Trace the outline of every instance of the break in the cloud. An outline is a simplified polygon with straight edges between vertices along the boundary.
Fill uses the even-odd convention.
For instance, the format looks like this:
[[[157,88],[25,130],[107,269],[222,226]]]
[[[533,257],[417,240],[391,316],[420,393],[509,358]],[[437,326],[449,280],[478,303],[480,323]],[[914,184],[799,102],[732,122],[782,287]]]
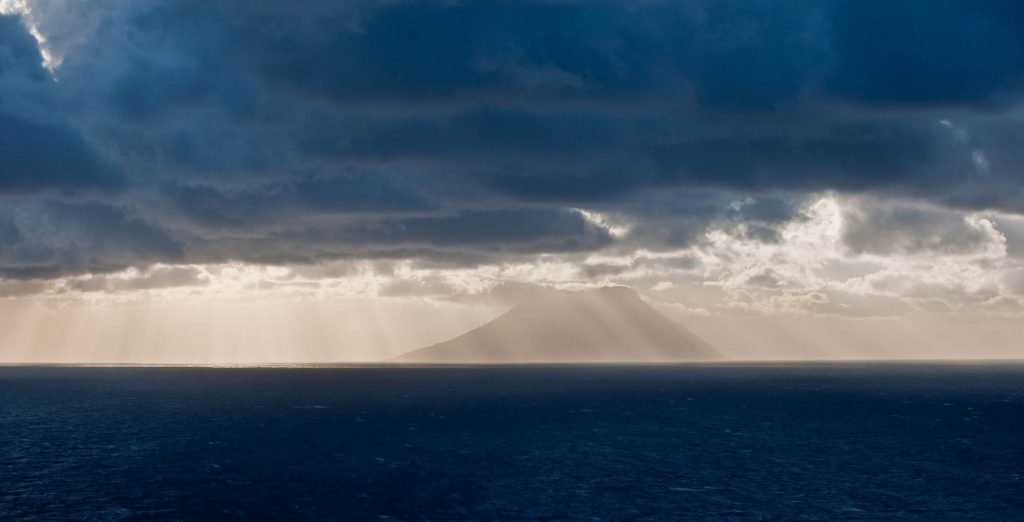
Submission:
[[[384,295],[475,295],[467,280],[487,288],[624,282],[654,286],[651,296],[702,296],[687,309],[766,309],[877,315],[914,309],[1012,311],[1020,304],[1024,219],[1024,123],[1020,110],[1024,56],[1024,10],[1016,2],[872,2],[629,1],[605,2],[303,2],[301,7],[274,2],[0,0],[0,291],[6,294],[137,291],[221,279],[203,269],[235,263],[288,266],[293,272],[361,263],[426,271],[421,278],[391,274],[372,291]],[[329,285],[330,276],[307,280],[305,287]],[[180,266],[184,272],[159,276],[163,266]],[[270,278],[264,286],[293,286]]]

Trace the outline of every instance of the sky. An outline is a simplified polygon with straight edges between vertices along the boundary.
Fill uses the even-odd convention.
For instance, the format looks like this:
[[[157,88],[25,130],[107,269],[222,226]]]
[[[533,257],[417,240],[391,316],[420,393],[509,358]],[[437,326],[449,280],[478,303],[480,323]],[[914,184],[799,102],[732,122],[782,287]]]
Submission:
[[[556,290],[624,285],[734,358],[1024,357],[1024,327],[1024,4],[1014,1],[657,1],[379,1],[0,0],[0,361],[225,363],[374,360],[437,342],[484,323],[516,303]]]

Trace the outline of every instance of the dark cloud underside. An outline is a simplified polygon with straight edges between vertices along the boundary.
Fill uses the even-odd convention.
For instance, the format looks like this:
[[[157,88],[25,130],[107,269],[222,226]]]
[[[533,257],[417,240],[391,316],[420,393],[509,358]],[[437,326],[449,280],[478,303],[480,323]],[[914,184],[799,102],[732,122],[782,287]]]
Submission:
[[[821,189],[920,200],[943,207],[1024,212],[1024,127],[1018,114],[1024,67],[1024,11],[1017,2],[878,1],[400,2],[304,3],[301,7],[270,3],[150,1],[95,6],[103,15],[76,27],[82,32],[53,73],[42,68],[40,50],[19,17],[0,17],[0,269],[2,277],[45,277],[161,262],[217,261],[312,262],[333,258],[414,256],[459,263],[541,252],[579,252],[616,244],[658,249],[687,245],[713,224],[762,241],[777,241],[777,225],[799,217],[800,198]],[[977,239],[961,222],[936,220],[924,210],[902,211],[881,207],[853,218],[844,238],[853,252],[960,251]],[[571,209],[582,207],[622,217],[637,225],[618,239]],[[925,238],[901,235],[910,229],[927,231]]]

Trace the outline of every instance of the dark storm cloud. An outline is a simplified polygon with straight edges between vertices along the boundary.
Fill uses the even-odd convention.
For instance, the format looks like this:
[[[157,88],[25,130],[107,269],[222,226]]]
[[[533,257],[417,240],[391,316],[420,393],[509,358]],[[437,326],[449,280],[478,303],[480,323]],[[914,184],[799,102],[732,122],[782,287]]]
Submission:
[[[0,194],[23,194],[10,201],[53,209],[59,200],[83,213],[76,232],[94,240],[106,235],[85,228],[112,224],[111,209],[138,229],[120,239],[51,245],[38,233],[31,241],[50,255],[4,257],[6,273],[49,275],[150,262],[211,261],[311,262],[333,258],[414,256],[459,263],[530,252],[583,251],[612,244],[668,249],[692,243],[711,225],[764,241],[776,241],[778,226],[799,216],[798,205],[809,192],[829,190],[927,200],[937,205],[1024,212],[1024,123],[1018,115],[1024,57],[1024,11],[1015,2],[876,2],[662,1],[576,2],[322,2],[318,3],[153,1],[97,5],[96,24],[73,26],[84,33],[67,50],[53,75],[41,68],[39,48],[16,17],[0,18],[0,133]],[[617,239],[569,209],[574,206],[619,216],[634,225],[628,235]],[[884,213],[863,218],[863,226],[921,227],[917,217]],[[910,246],[946,250],[970,240],[970,234],[935,230],[937,244]],[[852,250],[878,252],[884,243],[849,232]]]
[[[107,191],[119,188],[123,182],[115,171],[91,150],[78,133],[71,129],[38,123],[0,112],[0,187],[0,194],[36,192],[48,189],[56,189],[67,192],[91,189]]]
[[[990,239],[989,235],[983,230],[965,220],[960,214],[942,209],[900,205],[893,205],[864,203],[858,208],[847,211],[844,215],[842,238],[846,246],[853,252],[885,255],[903,253],[931,252],[936,253],[965,253],[975,251]]]
[[[197,185],[168,186],[163,189],[163,193],[185,217],[195,224],[212,228],[248,228],[270,224],[286,224],[290,221],[325,215],[356,215],[423,214],[432,209],[432,205],[422,195],[410,188],[397,187],[384,177],[349,175],[306,177],[291,182],[248,186],[237,189]]]
[[[342,221],[308,222],[246,236],[193,238],[190,244],[190,257],[197,261],[216,261],[231,259],[262,263],[311,263],[326,259],[375,258],[385,259],[422,258],[440,263],[465,264],[494,263],[515,256],[548,252],[574,252],[595,250],[609,245],[612,240],[607,231],[588,222],[578,212],[556,209],[520,209],[468,210],[449,215],[410,217],[361,218]]]
[[[1013,102],[1019,97],[1024,49],[1024,36],[1020,33],[1024,20],[1024,6],[1012,0],[939,2],[931,2],[926,6],[911,0],[840,1],[834,17],[833,40],[836,65],[829,78],[829,89],[863,102],[899,105],[998,105]]]
[[[110,165],[88,145],[79,132],[57,117],[59,123],[44,121],[55,117],[55,110],[47,114],[30,114],[38,98],[51,98],[53,89],[52,80],[40,64],[41,56],[34,40],[13,16],[0,16],[0,84],[5,94],[0,101],[0,194],[37,192],[47,189],[55,189],[68,192],[90,189],[110,190],[120,187],[121,180],[114,168]]]
[[[43,202],[19,203],[6,202],[0,209],[0,277],[22,279],[54,277],[68,273],[107,272],[135,265],[143,265],[160,262],[180,262],[185,260],[183,247],[165,232],[121,208],[98,203],[70,203],[48,200]]]
[[[779,229],[790,222],[805,219],[800,209],[806,202],[804,197],[769,193],[739,195],[735,193],[704,189],[691,190],[664,190],[653,193],[641,193],[612,202],[596,202],[592,208],[608,213],[610,225],[628,225],[632,228],[626,236],[618,240],[616,246],[625,251],[645,248],[659,250],[685,247],[701,240],[703,234],[712,226],[736,237],[771,243],[779,241]]]
[[[19,17],[9,16],[0,16],[0,75],[6,76],[21,76],[40,83],[46,79],[46,74],[41,65],[41,56],[35,40],[25,30],[21,25]]]

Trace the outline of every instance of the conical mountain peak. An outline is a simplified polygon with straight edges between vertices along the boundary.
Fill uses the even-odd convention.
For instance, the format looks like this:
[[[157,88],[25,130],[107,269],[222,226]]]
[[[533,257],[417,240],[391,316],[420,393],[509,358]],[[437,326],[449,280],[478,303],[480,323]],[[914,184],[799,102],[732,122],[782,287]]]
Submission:
[[[720,359],[718,352],[683,327],[660,314],[643,301],[633,289],[621,285],[574,292],[563,291],[519,304],[495,320],[451,340],[401,355],[396,360],[403,362],[444,363],[615,362],[664,362]]]

